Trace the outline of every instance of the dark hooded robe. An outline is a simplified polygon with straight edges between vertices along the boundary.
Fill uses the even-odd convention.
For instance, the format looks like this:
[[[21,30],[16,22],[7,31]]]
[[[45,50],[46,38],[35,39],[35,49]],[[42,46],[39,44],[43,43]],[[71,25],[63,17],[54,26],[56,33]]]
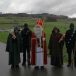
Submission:
[[[74,38],[75,42],[74,40],[74,55],[73,53],[74,57],[74,65],[76,68],[76,32],[75,30]]]
[[[20,62],[20,53],[22,48],[21,45],[21,37],[19,33],[15,35],[17,37],[14,39],[12,38],[12,34],[9,34],[7,41],[6,50],[9,54],[9,65],[18,65]]]
[[[50,37],[48,48],[49,48],[51,57],[51,65],[58,66],[62,66],[63,64],[63,47],[64,41],[59,42],[59,41],[62,36],[62,34],[60,33],[54,34],[56,33],[52,33],[52,35]]]

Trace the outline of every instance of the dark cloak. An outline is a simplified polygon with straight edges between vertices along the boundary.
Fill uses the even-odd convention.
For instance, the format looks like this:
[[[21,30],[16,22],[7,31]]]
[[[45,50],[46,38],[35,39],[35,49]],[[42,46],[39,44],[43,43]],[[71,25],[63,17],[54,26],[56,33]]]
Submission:
[[[59,42],[59,41],[62,36],[62,34],[60,33],[56,34],[52,34],[50,37],[48,48],[49,48],[51,57],[51,65],[58,66],[64,65],[63,64],[63,49],[64,41]]]
[[[20,53],[22,50],[21,38],[20,34],[16,34],[16,39],[14,39],[12,38],[12,34],[9,34],[7,41],[6,50],[8,53],[9,51],[9,65],[18,65],[20,62]]]

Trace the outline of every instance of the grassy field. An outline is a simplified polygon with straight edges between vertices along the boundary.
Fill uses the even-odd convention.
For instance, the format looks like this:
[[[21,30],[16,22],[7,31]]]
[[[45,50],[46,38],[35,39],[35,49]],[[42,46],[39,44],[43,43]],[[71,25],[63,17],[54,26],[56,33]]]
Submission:
[[[12,26],[18,25],[19,26],[23,26],[24,23],[28,23],[29,24],[29,28],[33,31],[34,26],[36,25],[36,21],[33,19],[31,19],[23,17],[24,18],[20,17],[0,17],[0,29],[10,29],[14,27]],[[56,22],[45,22],[43,27],[45,32],[46,32],[47,46],[48,44],[50,35],[52,30],[55,26],[59,28],[62,34],[63,33],[64,34],[69,27],[69,26],[71,22],[67,21],[60,21]],[[8,32],[0,32],[0,42],[2,42],[6,43],[8,35]],[[64,53],[64,62],[68,61],[67,60],[67,55],[65,45],[64,47],[64,51],[63,49]],[[74,21],[72,22],[76,25],[76,22]],[[74,27],[76,28],[76,26]]]

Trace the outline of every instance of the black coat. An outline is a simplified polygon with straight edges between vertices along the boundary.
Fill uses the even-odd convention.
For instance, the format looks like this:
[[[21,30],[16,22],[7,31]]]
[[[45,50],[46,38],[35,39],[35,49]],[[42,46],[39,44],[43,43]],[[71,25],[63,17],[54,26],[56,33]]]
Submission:
[[[62,36],[63,35],[59,33],[59,34],[56,35],[52,34],[50,38],[48,47],[50,51],[51,59],[51,65],[57,66],[61,66],[63,63],[63,49],[64,41],[59,42],[59,41]]]
[[[31,39],[32,31],[31,33],[30,29],[23,29],[21,32],[22,43],[22,47],[24,51],[25,49],[26,48],[32,49],[31,48]]]
[[[66,48],[74,49],[72,48],[74,48],[75,40],[75,31],[73,30],[67,30],[65,36],[65,40]]]
[[[6,48],[6,52],[9,52],[9,65],[16,65],[20,63],[20,53],[22,49],[21,44],[22,46],[21,41],[21,37],[18,33],[16,36],[16,39],[14,39],[12,38],[12,34],[9,34],[7,41]]]
[[[76,31],[75,33],[75,38],[74,49],[74,64],[76,67]]]

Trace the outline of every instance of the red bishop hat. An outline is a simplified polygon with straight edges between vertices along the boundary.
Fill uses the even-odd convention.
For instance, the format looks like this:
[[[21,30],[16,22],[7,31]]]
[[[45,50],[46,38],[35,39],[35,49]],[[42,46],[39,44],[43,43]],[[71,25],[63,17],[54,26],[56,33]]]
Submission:
[[[43,19],[37,19],[37,25],[42,27],[43,25]]]

